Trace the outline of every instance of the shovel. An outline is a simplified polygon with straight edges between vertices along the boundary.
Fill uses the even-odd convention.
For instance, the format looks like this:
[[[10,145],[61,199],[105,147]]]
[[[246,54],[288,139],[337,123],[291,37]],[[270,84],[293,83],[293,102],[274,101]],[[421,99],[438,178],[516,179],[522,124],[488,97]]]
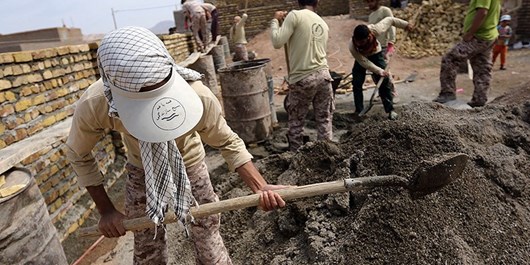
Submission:
[[[468,161],[468,156],[464,154],[452,154],[443,157],[432,163],[423,165],[416,169],[411,178],[407,178],[395,175],[390,175],[367,177],[354,178],[314,184],[279,190],[275,191],[286,201],[302,198],[328,194],[339,193],[351,191],[357,191],[379,187],[384,187],[395,186],[402,187],[408,190],[411,197],[416,199],[439,190],[459,177],[463,171]],[[216,202],[209,203],[190,208],[190,215],[196,218],[202,218],[207,216],[224,212],[252,207],[259,205],[259,194],[245,196]],[[147,217],[131,219],[123,221],[124,228],[128,231],[135,231],[150,228],[154,228],[155,224]],[[101,235],[96,225],[88,228],[81,228],[78,233],[79,236],[97,236]],[[164,224],[172,223],[178,220],[176,216],[173,212],[169,212],[165,217]]]

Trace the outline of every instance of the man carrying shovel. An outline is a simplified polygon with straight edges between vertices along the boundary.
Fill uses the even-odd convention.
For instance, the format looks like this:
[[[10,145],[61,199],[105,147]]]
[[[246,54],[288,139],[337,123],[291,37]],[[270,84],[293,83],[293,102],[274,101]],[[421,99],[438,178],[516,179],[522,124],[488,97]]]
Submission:
[[[101,215],[98,228],[106,237],[118,237],[125,234],[123,220],[147,216],[157,225],[162,224],[168,205],[172,206],[178,219],[185,223],[191,204],[195,202],[202,204],[219,200],[211,184],[205,160],[203,142],[220,150],[230,169],[235,170],[252,191],[260,195],[260,207],[266,211],[284,206],[285,202],[274,190],[284,187],[268,184],[255,167],[243,142],[227,125],[221,113],[220,103],[207,87],[200,82],[201,75],[195,71],[177,66],[160,40],[146,28],[128,27],[108,33],[102,40],[97,55],[99,70],[102,78],[90,86],[78,101],[67,143],[67,156],[78,177],[78,184],[87,189]],[[91,151],[107,129],[121,132],[128,154],[126,189],[125,215],[118,211],[110,200],[103,186],[103,176],[100,172]],[[220,215],[216,214],[194,220],[191,225],[198,264],[232,264],[219,233]],[[166,232],[164,228],[138,230],[134,236],[134,264],[167,264]]]
[[[318,140],[332,140],[332,116],[334,109],[333,93],[331,83],[332,79],[327,65],[326,52],[329,28],[325,22],[315,11],[319,0],[298,0],[301,10],[295,10],[288,13],[284,11],[277,11],[271,23],[272,41],[274,48],[279,49],[286,45],[287,53],[289,60],[289,75],[288,79],[289,87],[287,107],[289,129],[288,134],[289,149],[295,152],[303,143],[303,130],[305,118],[309,110],[309,105],[313,105],[318,131]],[[280,21],[284,22],[280,28]]]
[[[378,36],[386,33],[389,28],[393,26],[410,31],[413,29],[413,25],[406,21],[392,17],[386,17],[376,24],[364,25],[359,25],[355,27],[352,38],[349,45],[349,49],[355,61],[352,71],[352,82],[355,107],[355,114],[358,115],[362,112],[364,107],[363,100],[363,86],[366,74],[366,69],[370,70],[375,83],[378,83],[380,78],[384,78],[379,88],[379,93],[386,113],[388,113],[388,118],[394,120],[398,118],[398,114],[394,111],[392,99],[392,88],[393,84],[386,70],[387,64],[384,53],[378,40]]]

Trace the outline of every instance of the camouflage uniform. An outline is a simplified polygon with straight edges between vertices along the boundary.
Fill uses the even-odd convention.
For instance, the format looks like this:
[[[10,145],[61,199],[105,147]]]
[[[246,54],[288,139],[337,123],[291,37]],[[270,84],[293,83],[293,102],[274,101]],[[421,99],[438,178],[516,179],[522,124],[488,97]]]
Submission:
[[[331,83],[332,79],[328,69],[322,69],[311,74],[298,82],[289,85],[289,91],[287,104],[288,120],[288,125],[289,129],[288,134],[289,147],[291,151],[296,151],[303,143],[303,130],[305,118],[309,110],[309,107],[312,102],[317,125],[318,135],[318,140],[332,140],[332,116],[334,109],[334,101]]]
[[[191,233],[194,240],[194,244],[196,252],[196,264],[232,264],[231,260],[226,249],[219,233],[220,221],[220,214],[216,214],[205,218],[197,219],[191,227]],[[167,264],[168,255],[166,246],[167,238],[165,229],[159,227],[156,232],[156,239],[154,239],[155,229],[147,229],[140,231],[134,233],[134,264]],[[146,209],[145,182],[144,170],[127,163],[128,176],[126,186],[126,217],[131,218],[144,217]],[[186,169],[188,175],[190,179],[193,194],[198,203],[202,204],[219,200],[217,196],[214,192],[210,180],[206,164],[204,160],[199,164]]]
[[[487,101],[487,93],[490,87],[492,64],[491,57],[494,41],[481,40],[474,37],[470,42],[462,41],[456,44],[448,53],[443,56],[440,73],[440,77],[441,89],[439,97],[452,99],[456,98],[455,94],[456,88],[456,79],[457,71],[460,65],[469,59],[473,70],[473,81],[475,89],[470,103],[476,105],[484,105]]]

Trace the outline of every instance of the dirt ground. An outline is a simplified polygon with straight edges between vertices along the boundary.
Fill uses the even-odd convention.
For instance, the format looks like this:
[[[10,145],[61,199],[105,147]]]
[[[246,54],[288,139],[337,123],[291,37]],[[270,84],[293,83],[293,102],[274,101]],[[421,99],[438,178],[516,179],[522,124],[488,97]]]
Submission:
[[[334,118],[334,143],[310,142],[295,153],[282,151],[286,144],[286,116],[282,106],[283,96],[275,96],[280,124],[269,142],[250,148],[260,171],[270,183],[301,185],[348,178],[395,174],[408,178],[421,163],[447,153],[465,153],[471,158],[460,179],[441,190],[418,200],[412,200],[404,188],[384,187],[357,192],[321,196],[290,202],[286,208],[271,212],[265,212],[252,208],[223,214],[221,232],[235,264],[526,264],[530,263],[530,130],[530,50],[509,51],[507,71],[494,70],[489,103],[485,108],[465,109],[465,104],[471,97],[473,86],[467,75],[458,75],[458,104],[447,106],[429,102],[438,94],[440,57],[432,57],[414,60],[393,56],[390,69],[398,81],[416,70],[419,74],[413,83],[398,84],[399,100],[396,107],[401,119],[389,122],[383,114],[381,104],[377,104],[365,120],[359,122],[352,119],[353,106],[351,93],[336,96],[337,109]],[[331,70],[348,73],[353,65],[353,60],[347,49],[347,42],[357,21],[341,17],[330,17],[325,19],[330,27],[329,62]],[[132,264],[132,233],[118,239],[105,239],[78,264]],[[211,149],[207,158],[213,184],[221,200],[251,194],[236,174],[230,174],[220,155]],[[259,58],[271,58],[275,73],[275,84],[281,84],[285,71],[284,51],[271,48],[269,32],[265,32],[249,41],[248,49],[256,51]],[[177,224],[168,225],[170,264],[194,264],[193,247]],[[315,140],[315,125],[310,117],[305,133]],[[72,262],[83,253],[71,252],[68,257]]]

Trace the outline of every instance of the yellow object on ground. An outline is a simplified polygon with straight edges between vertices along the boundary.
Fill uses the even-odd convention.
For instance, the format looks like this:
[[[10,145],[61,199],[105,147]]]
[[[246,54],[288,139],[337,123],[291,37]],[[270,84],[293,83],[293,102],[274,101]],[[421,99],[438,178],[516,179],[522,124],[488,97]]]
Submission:
[[[0,177],[0,187],[2,187],[5,183],[5,177],[6,176],[2,175]]]
[[[7,197],[14,194],[22,189],[27,185],[25,184],[18,184],[10,187],[0,189],[0,197],[2,198]]]

